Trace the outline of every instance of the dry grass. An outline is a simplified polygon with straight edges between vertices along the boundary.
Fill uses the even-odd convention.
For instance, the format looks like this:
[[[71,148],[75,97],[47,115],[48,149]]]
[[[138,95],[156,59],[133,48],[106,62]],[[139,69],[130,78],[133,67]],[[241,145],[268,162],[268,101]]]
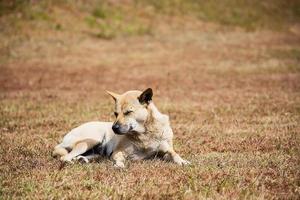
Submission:
[[[96,31],[87,24],[85,11],[79,12],[74,7],[52,6],[50,21],[46,18],[31,20],[16,19],[14,14],[2,16],[1,23],[5,28],[1,31],[0,82],[0,145],[0,199],[20,198],[55,199],[93,199],[97,198],[118,199],[200,199],[204,198],[223,199],[298,199],[300,195],[300,145],[300,116],[300,67],[299,62],[300,42],[299,27],[295,24],[282,33],[266,30],[247,32],[240,28],[230,28],[215,24],[204,23],[188,16],[182,18],[161,15],[150,35],[121,36],[109,41],[95,37]],[[105,159],[89,164],[79,164],[63,166],[59,161],[51,157],[52,149],[68,130],[84,122],[94,120],[113,120],[112,112],[113,108],[111,99],[103,93],[105,89],[120,92],[132,89],[142,89],[152,87],[155,93],[154,100],[162,112],[169,114],[175,134],[175,147],[179,153],[192,162],[192,166],[180,167],[157,160],[138,162],[128,162],[126,170],[115,170],[110,160]],[[8,26],[11,19],[14,26]]]

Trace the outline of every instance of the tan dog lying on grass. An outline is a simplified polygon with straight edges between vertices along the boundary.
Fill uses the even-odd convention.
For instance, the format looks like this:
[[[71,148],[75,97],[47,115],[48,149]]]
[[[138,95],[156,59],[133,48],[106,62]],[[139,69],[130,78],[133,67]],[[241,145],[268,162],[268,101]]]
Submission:
[[[115,113],[116,119],[114,123],[110,122],[88,122],[72,130],[64,137],[62,142],[56,146],[53,152],[53,156],[61,156],[62,161],[72,162],[72,160],[81,159],[87,162],[89,158],[96,156],[96,154],[85,156],[88,151],[92,149],[98,148],[97,153],[104,156],[111,156],[114,162],[114,166],[122,168],[125,167],[124,163],[126,159],[135,160],[140,160],[150,158],[159,155],[165,160],[172,161],[180,165],[185,165],[190,163],[179,156],[173,149],[173,132],[170,126],[168,116],[160,113],[152,101],[152,89],[149,88],[143,92],[139,91],[129,91],[121,95],[112,92],[108,92],[115,101]]]

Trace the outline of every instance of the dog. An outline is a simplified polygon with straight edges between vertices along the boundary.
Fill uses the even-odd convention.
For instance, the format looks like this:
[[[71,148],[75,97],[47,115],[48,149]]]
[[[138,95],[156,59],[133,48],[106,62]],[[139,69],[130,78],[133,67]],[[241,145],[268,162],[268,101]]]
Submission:
[[[105,91],[115,100],[115,108],[114,114],[116,118],[114,122],[90,122],[83,124],[72,130],[63,138],[62,142],[54,147],[53,156],[59,156],[62,161],[71,163],[75,160],[82,159],[87,162],[92,158],[98,155],[110,157],[113,161],[115,167],[124,168],[126,159],[133,160],[140,160],[152,158],[158,156],[165,160],[174,162],[179,165],[186,165],[191,163],[182,158],[175,151],[173,147],[173,132],[170,126],[169,117],[159,111],[152,101],[153,93],[152,89],[149,88],[144,91],[128,91],[121,95],[109,91]],[[91,155],[85,156],[86,152],[93,150]]]

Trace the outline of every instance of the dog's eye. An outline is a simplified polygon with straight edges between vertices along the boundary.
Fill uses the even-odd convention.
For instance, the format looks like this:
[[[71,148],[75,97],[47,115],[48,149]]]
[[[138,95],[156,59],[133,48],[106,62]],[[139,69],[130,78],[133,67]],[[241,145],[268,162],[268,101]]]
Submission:
[[[128,115],[134,111],[127,111],[123,114],[126,115]]]
[[[118,117],[118,113],[116,112],[114,112],[115,117]]]

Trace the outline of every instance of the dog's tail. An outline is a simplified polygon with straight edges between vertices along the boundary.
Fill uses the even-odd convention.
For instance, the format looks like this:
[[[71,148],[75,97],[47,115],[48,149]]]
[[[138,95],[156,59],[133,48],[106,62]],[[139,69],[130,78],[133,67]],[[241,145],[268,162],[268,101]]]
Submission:
[[[53,153],[52,151],[52,156],[55,157],[59,156],[63,156],[67,154],[68,154],[68,153],[67,149],[63,148],[61,144],[57,144],[59,145],[55,146]]]

